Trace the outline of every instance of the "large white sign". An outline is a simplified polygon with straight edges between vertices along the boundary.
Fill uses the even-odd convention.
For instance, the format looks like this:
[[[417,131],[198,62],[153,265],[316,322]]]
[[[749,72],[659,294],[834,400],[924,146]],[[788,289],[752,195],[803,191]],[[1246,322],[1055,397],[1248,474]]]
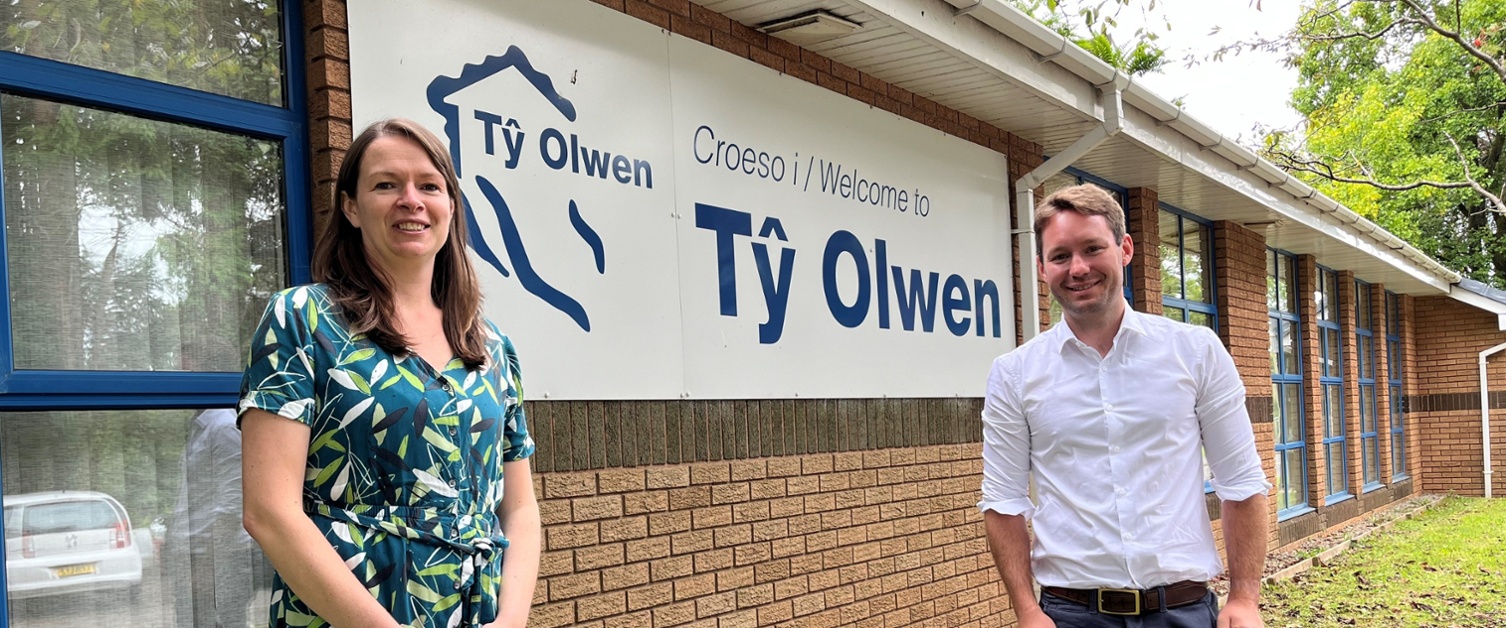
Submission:
[[[386,116],[417,119],[448,140],[472,215],[471,244],[491,317],[518,345],[530,398],[559,399],[790,398],[981,396],[989,362],[1014,344],[1006,162],[1002,155],[585,1],[427,0],[417,17],[413,3],[369,0],[351,6],[352,99],[356,129]]]

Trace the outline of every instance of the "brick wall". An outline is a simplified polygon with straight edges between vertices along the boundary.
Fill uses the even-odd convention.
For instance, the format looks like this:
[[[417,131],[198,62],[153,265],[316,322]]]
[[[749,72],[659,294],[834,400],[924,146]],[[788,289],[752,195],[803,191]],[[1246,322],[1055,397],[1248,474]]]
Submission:
[[[1160,315],[1163,311],[1160,273],[1161,263],[1159,241],[1159,204],[1157,191],[1150,188],[1132,188],[1128,190],[1127,229],[1135,246],[1135,254],[1130,263],[1133,309],[1142,312]]]
[[[546,547],[530,626],[839,626],[1000,626],[1013,621],[982,537],[981,517],[975,508],[981,464],[978,445],[943,446],[549,474],[538,479]]]
[[[1406,416],[1420,436],[1416,449],[1424,476],[1422,490],[1432,492],[1454,491],[1466,495],[1483,495],[1483,454],[1479,392],[1478,353],[1506,340],[1506,333],[1499,331],[1493,315],[1444,297],[1428,297],[1415,300],[1416,348],[1415,368],[1409,370],[1416,387],[1409,389],[1409,404],[1413,411]],[[1492,493],[1506,495],[1506,480],[1498,462],[1506,452],[1506,394],[1491,394],[1492,466],[1499,470],[1492,478]],[[1488,359],[1487,377],[1492,392],[1506,391],[1506,355],[1497,354]]]

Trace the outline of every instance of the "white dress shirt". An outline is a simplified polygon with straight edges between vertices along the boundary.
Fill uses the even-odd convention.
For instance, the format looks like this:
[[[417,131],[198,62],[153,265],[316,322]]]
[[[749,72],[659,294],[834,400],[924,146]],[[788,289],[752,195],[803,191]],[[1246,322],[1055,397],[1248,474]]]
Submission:
[[[993,362],[983,413],[984,469],[980,509],[1033,518],[1032,566],[1040,585],[1076,588],[1149,588],[1185,580],[1206,581],[1223,572],[1206,510],[1201,444],[1213,473],[1212,485],[1221,500],[1239,501],[1268,490],[1245,405],[1245,390],[1230,355],[1211,330],[1127,310],[1107,357],[1077,339],[1064,322]],[[1032,471],[1035,475],[1038,504],[1031,503],[1027,488]]]

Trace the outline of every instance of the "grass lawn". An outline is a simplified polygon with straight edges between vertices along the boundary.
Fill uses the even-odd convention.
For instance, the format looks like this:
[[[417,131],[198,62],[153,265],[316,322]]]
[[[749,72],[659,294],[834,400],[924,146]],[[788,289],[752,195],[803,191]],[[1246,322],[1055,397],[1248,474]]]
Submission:
[[[1294,579],[1266,587],[1262,597],[1264,617],[1268,628],[1361,626],[1450,627],[1506,627],[1506,500],[1448,497],[1426,513],[1359,542],[1329,567],[1316,567]]]

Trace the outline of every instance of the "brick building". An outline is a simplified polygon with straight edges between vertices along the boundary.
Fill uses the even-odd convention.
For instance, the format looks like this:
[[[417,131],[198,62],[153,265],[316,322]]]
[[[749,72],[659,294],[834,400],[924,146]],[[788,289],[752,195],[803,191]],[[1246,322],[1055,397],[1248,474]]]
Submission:
[[[127,512],[144,560],[133,589],[60,613],[10,604],[9,626],[54,626],[129,614],[133,626],[171,625],[175,608],[220,606],[170,579],[172,531],[185,507],[196,409],[233,406],[239,381],[237,350],[270,290],[308,280],[309,240],[329,217],[334,177],[355,131],[378,117],[404,114],[445,132],[458,159],[487,165],[506,195],[547,195],[600,171],[570,210],[575,230],[533,249],[543,277],[558,248],[594,252],[596,267],[574,275],[615,280],[550,300],[526,283],[522,239],[479,237],[491,315],[521,342],[528,392],[545,547],[531,626],[1008,626],[1014,619],[986,549],[978,510],[981,393],[989,357],[1010,350],[1053,319],[1048,293],[1033,273],[1030,235],[1009,233],[1037,198],[1064,185],[1091,181],[1119,195],[1137,248],[1124,290],[1134,309],[1217,329],[1243,376],[1258,444],[1271,482],[1271,547],[1276,550],[1424,491],[1484,495],[1489,475],[1480,404],[1506,405],[1506,358],[1481,356],[1506,341],[1506,295],[1465,279],[1254,155],[997,0],[560,0],[550,3],[427,0],[423,3],[311,1],[275,13],[189,17],[244,31],[205,53],[238,72],[157,71],[148,34],[135,33],[135,61],[106,33],[95,57],[71,55],[13,34],[0,58],[6,269],[8,343],[0,343],[0,478],[7,496],[67,489],[113,494]],[[827,158],[873,171],[868,201],[850,197],[868,178],[814,202],[762,191],[783,151],[805,136]],[[740,273],[685,261],[722,245],[754,242]],[[645,309],[626,323],[675,337],[661,351],[622,330],[616,315],[663,296],[667,310]],[[882,206],[905,218],[842,214],[836,223],[812,222],[846,202]],[[743,226],[708,227],[713,197],[739,216],[774,207]],[[821,280],[772,280],[778,269],[823,259]],[[516,170],[529,133],[551,172]],[[799,228],[837,228],[821,253],[800,245]],[[920,215],[920,189],[932,184],[969,193],[933,193],[937,219]],[[508,231],[468,186],[467,197],[486,230]],[[765,297],[769,315],[738,317],[737,297]],[[614,344],[630,348],[656,373],[630,372]],[[703,130],[747,132],[702,151]],[[518,234],[554,215],[517,210]],[[51,202],[38,190],[78,189],[73,203]],[[195,148],[155,158],[152,139]],[[78,346],[57,356],[39,339],[58,337]],[[622,221],[590,205],[621,198]],[[1500,452],[1506,421],[1495,411],[1490,431]],[[416,22],[438,22],[456,34],[437,37]],[[537,88],[544,99],[517,105],[516,93]],[[513,110],[556,117],[510,120]],[[232,206],[233,220],[200,207]],[[844,142],[847,121],[866,136]],[[247,617],[260,618],[253,586]]]

